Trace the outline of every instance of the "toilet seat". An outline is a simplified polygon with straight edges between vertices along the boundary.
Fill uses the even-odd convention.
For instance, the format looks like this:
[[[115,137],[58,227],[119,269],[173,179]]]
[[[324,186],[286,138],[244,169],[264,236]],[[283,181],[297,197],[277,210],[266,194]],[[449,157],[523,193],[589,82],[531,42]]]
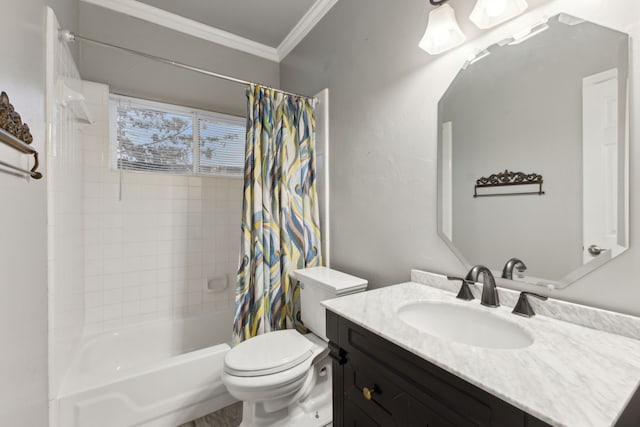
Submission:
[[[326,342],[312,334],[303,335],[294,330],[287,330],[268,333],[252,338],[238,345],[227,353],[225,357],[225,367],[222,373],[223,382],[234,397],[247,402],[266,401],[272,402],[279,399],[285,399],[295,396],[308,381],[310,375],[314,375],[312,365],[327,355],[329,350]],[[260,360],[261,366],[257,369],[247,369],[255,364],[261,355],[269,359],[264,362]],[[278,349],[273,346],[275,342],[284,342],[286,340],[291,346]],[[267,370],[278,371],[273,373],[257,375]],[[262,353],[256,353],[257,349],[263,349]],[[248,344],[258,341],[255,346]],[[272,356],[267,356],[272,352],[276,354]],[[239,372],[241,375],[232,372]]]
[[[255,377],[275,374],[289,370],[303,363],[313,355],[313,343],[295,330],[281,330],[258,336],[237,345],[225,355],[225,372],[230,375],[241,377]]]

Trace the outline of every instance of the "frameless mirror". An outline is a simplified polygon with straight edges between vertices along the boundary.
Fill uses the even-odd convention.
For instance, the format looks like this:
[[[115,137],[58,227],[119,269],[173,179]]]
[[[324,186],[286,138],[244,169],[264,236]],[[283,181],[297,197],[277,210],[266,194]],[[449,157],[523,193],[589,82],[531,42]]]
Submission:
[[[480,52],[461,69],[438,104],[438,222],[440,235],[465,265],[484,264],[500,277],[506,262],[515,257],[522,261],[513,272],[513,280],[563,287],[628,249],[628,112],[629,35],[564,14],[560,14]]]

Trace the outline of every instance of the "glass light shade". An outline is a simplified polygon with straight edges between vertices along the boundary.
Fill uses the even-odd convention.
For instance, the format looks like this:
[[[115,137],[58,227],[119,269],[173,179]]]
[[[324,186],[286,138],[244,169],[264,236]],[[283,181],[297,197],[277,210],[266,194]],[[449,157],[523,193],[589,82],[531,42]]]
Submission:
[[[528,7],[526,0],[478,0],[470,16],[470,20],[481,29],[487,29],[493,27],[517,16],[523,13]]]
[[[458,46],[466,40],[466,37],[458,25],[455,15],[455,11],[448,4],[443,4],[429,13],[429,18],[427,28],[423,37],[418,46],[433,56],[443,52]]]

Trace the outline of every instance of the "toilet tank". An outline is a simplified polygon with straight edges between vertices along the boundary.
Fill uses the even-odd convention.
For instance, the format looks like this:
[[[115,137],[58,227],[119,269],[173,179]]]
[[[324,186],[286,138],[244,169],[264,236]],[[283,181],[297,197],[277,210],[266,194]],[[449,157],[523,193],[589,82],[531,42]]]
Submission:
[[[320,303],[322,301],[364,291],[368,284],[367,280],[353,276],[325,267],[311,267],[313,268],[302,269],[294,271],[294,276],[301,284],[300,296],[301,300],[301,317],[305,326],[318,336],[326,341],[326,318],[325,309]]]

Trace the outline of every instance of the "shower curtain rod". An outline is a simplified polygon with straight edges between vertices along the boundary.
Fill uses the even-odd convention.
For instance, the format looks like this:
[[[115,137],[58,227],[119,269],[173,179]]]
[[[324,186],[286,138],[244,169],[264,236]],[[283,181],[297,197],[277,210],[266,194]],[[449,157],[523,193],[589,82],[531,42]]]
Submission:
[[[245,85],[258,85],[275,91],[283,94],[296,96],[314,100],[318,99],[313,96],[302,95],[290,92],[253,82],[218,73],[186,64],[176,61],[115,45],[76,35],[75,33],[67,30],[61,30],[61,38],[68,42],[80,41],[121,51],[163,63],[209,76]]]

